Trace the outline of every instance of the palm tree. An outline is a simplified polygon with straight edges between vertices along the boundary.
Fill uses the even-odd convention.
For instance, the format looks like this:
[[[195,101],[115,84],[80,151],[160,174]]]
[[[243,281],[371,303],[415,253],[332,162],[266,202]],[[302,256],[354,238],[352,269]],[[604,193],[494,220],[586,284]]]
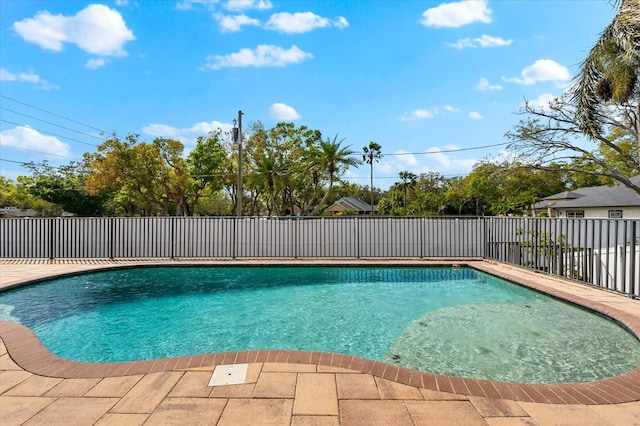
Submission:
[[[620,105],[627,103],[635,98],[636,106],[634,115],[637,143],[640,153],[640,103],[638,99],[640,88],[639,72],[640,68],[640,0],[616,0],[615,4],[619,5],[619,10],[611,23],[606,27],[582,64],[572,89],[572,100],[576,106],[576,113],[582,131],[591,138],[600,139],[602,124],[606,116],[602,108],[602,102],[609,102]]]
[[[415,187],[417,180],[417,175],[408,171],[402,171],[398,173],[400,178],[404,182],[402,183],[404,194],[404,209],[406,215],[407,203],[407,191],[408,187]]]
[[[319,203],[309,215],[316,215],[325,204],[329,198],[333,184],[337,176],[344,172],[347,168],[352,166],[357,167],[361,164],[360,160],[353,156],[358,153],[349,149],[349,146],[345,147],[340,147],[344,139],[337,141],[337,134],[332,141],[329,139],[320,142],[320,162],[321,170],[326,173],[329,181],[329,187]]]
[[[269,215],[274,214],[277,216],[279,214],[275,199],[275,178],[277,175],[277,167],[275,159],[272,157],[266,156],[262,156],[256,161],[255,168],[255,173],[252,177],[255,179],[255,183],[259,186],[267,184],[266,185],[268,192],[267,209]]]
[[[362,157],[365,162],[370,165],[371,172],[370,173],[370,185],[371,207],[371,214],[373,214],[374,208],[374,203],[373,196],[374,198],[373,187],[373,163],[378,161],[382,157],[381,152],[381,147],[377,142],[371,141],[368,146],[363,147],[363,153]]]

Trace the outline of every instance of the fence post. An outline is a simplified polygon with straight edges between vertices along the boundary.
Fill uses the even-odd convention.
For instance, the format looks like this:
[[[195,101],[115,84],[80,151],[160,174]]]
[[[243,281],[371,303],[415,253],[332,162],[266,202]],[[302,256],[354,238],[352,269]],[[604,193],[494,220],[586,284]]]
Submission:
[[[298,237],[299,233],[298,231],[299,223],[299,218],[295,217],[291,218],[293,229],[292,231],[294,243],[293,245],[294,255],[294,259],[298,259],[298,249],[299,241]]]
[[[169,217],[170,223],[170,259],[174,261],[174,255],[175,235],[175,224],[174,217]]]
[[[232,258],[236,260],[237,254],[237,225],[238,217],[232,217],[233,225],[233,243]]]
[[[357,217],[354,217],[355,225],[356,239],[355,237],[356,243],[356,258],[360,259],[360,233],[359,222]]]
[[[636,246],[637,230],[636,226],[638,221],[632,220],[631,223],[630,260],[630,284],[629,295],[634,297],[636,288],[637,283],[635,279],[636,263]],[[638,291],[640,294],[640,287]]]
[[[52,260],[55,258],[54,253],[54,238],[55,234],[54,230],[55,218],[50,218],[52,219],[49,219],[50,224],[49,235],[49,259]]]
[[[114,217],[110,217],[109,220],[109,259],[113,259],[114,257],[114,250],[115,230],[114,222],[115,218]]]

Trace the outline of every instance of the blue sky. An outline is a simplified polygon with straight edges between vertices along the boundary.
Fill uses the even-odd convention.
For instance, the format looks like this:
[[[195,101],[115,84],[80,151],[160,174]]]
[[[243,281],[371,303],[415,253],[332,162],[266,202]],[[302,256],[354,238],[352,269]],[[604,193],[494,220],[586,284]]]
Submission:
[[[17,163],[48,160],[52,165],[65,164],[95,150],[107,135],[137,133],[148,143],[156,137],[179,138],[189,150],[195,138],[219,127],[228,130],[239,109],[244,112],[243,122],[261,121],[268,128],[283,120],[322,131],[324,138],[337,138],[358,152],[372,140],[379,143],[385,156],[374,168],[375,186],[385,188],[397,181],[400,170],[418,173],[435,171],[447,176],[468,174],[478,159],[506,156],[504,135],[520,120],[516,113],[526,99],[543,105],[566,89],[584,57],[616,12],[607,0],[437,1],[381,0],[306,1],[302,0],[82,1],[0,1],[0,174],[13,179],[27,171]],[[369,167],[361,167],[345,174],[352,181],[368,186]]]

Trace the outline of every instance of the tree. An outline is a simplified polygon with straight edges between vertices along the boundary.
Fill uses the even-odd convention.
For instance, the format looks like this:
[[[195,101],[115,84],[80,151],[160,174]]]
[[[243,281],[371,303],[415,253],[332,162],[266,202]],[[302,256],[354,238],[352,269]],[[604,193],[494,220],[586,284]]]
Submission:
[[[209,133],[206,137],[201,136],[197,138],[195,147],[188,155],[186,161],[189,173],[194,182],[193,191],[190,198],[191,202],[191,211],[196,212],[196,205],[200,199],[208,194],[209,197],[216,198],[216,193],[222,189],[226,179],[224,166],[227,159],[227,154],[221,142],[221,130]]]
[[[349,146],[345,147],[340,147],[344,139],[337,141],[337,134],[332,141],[330,139],[320,142],[320,160],[321,170],[327,174],[329,185],[322,199],[309,215],[316,215],[325,205],[330,196],[333,185],[337,177],[343,173],[348,168],[352,166],[357,167],[362,163],[357,158],[353,158],[356,152],[349,149]]]
[[[112,213],[130,215],[168,215],[173,208],[178,215],[185,214],[186,199],[193,182],[188,173],[185,160],[182,158],[183,146],[179,141],[159,138],[150,144],[137,142],[138,135],[129,135],[123,140],[115,138],[106,141],[98,147],[97,152],[84,155],[86,167],[89,173],[85,182],[85,189],[92,195],[108,195],[112,203],[110,207]]]
[[[20,209],[28,209],[35,210],[38,216],[59,216],[62,212],[60,207],[53,203],[44,200],[30,193],[28,189],[33,184],[33,177],[19,176],[16,183],[0,175],[0,207],[8,207]]]
[[[551,102],[548,106],[534,107],[527,103],[520,113],[530,117],[521,121],[512,132],[506,134],[512,141],[511,147],[523,154],[523,159],[536,167],[549,169],[548,164],[551,160],[571,171],[617,180],[640,194],[640,187],[632,183],[629,177],[640,173],[640,88],[638,72],[640,68],[640,3],[636,0],[621,0],[614,2],[620,7],[612,22],[604,30],[584,61],[568,94]],[[635,140],[635,147],[631,151],[620,144],[621,133]],[[585,145],[585,138],[596,145],[594,149]]]
[[[448,206],[450,206],[457,215],[461,215],[465,212],[465,208],[471,200],[470,192],[463,177],[450,177],[449,187],[445,194],[445,199]]]
[[[247,188],[251,193],[251,209],[253,214],[259,214],[266,205],[269,214],[292,214],[297,211],[304,215],[313,208],[319,195],[322,183],[327,179],[323,170],[320,145],[322,133],[304,126],[297,127],[292,123],[280,122],[270,129],[265,129],[261,122],[255,122],[249,126],[252,131],[247,143],[245,151],[247,177]]]
[[[414,188],[417,182],[417,175],[408,171],[399,171],[399,176],[402,181],[402,186],[404,194],[403,200],[403,204],[405,211],[407,208],[407,188]]]
[[[82,163],[73,162],[59,167],[52,167],[46,161],[40,164],[30,163],[25,165],[31,172],[31,177],[23,179],[23,183],[31,194],[44,200],[59,206],[61,210],[80,216],[98,216],[104,213],[107,196],[91,196],[84,187],[87,172]]]
[[[373,190],[373,167],[374,161],[379,163],[379,159],[382,157],[381,152],[381,147],[377,142],[371,141],[368,146],[363,147],[363,161],[370,165],[370,177],[371,199],[370,197],[371,205],[371,213],[373,214],[374,209]]]
[[[519,114],[527,116],[505,135],[511,142],[508,147],[521,155],[519,160],[534,168],[555,171],[566,171],[597,176],[603,176],[622,183],[640,194],[640,187],[634,184],[629,178],[640,173],[640,153],[636,149],[628,150],[628,137],[635,139],[635,116],[625,113],[629,109],[623,106],[611,106],[612,113],[607,117],[602,117],[602,122],[609,130],[608,135],[597,135],[595,148],[588,146],[575,108],[565,96],[554,100],[546,107],[538,107],[526,102]]]
[[[629,112],[635,115],[636,149],[640,152],[640,103],[638,97],[640,91],[638,70],[640,69],[640,2],[636,0],[618,0],[614,3],[619,4],[619,10],[611,23],[606,27],[582,64],[575,80],[575,85],[572,90],[572,100],[576,107],[576,116],[580,129],[588,136],[596,140],[602,139],[602,128],[606,123],[607,112],[603,107],[603,103],[611,103],[624,106],[635,97],[635,113]]]
[[[274,158],[266,156],[262,156],[256,163],[254,172],[252,178],[254,186],[266,186],[268,192],[267,209],[268,216],[273,214],[279,215],[279,212],[275,197],[276,185],[275,183],[278,172],[276,162]]]

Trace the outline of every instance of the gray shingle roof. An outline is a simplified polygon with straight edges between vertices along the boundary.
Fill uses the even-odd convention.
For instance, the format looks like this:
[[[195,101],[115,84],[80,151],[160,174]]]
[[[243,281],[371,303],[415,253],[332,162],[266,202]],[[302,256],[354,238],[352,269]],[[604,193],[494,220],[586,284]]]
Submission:
[[[581,188],[568,192],[564,192],[546,197],[541,201],[534,205],[534,209],[545,209],[549,207],[558,208],[577,208],[600,207],[640,207],[640,197],[636,192],[620,183],[617,183],[612,186],[601,186]],[[630,179],[635,184],[640,184],[640,175]]]
[[[342,207],[342,208],[346,210],[350,210],[358,212],[362,212],[371,211],[371,205],[355,198],[349,197],[344,197],[334,203],[334,205],[338,205]]]

